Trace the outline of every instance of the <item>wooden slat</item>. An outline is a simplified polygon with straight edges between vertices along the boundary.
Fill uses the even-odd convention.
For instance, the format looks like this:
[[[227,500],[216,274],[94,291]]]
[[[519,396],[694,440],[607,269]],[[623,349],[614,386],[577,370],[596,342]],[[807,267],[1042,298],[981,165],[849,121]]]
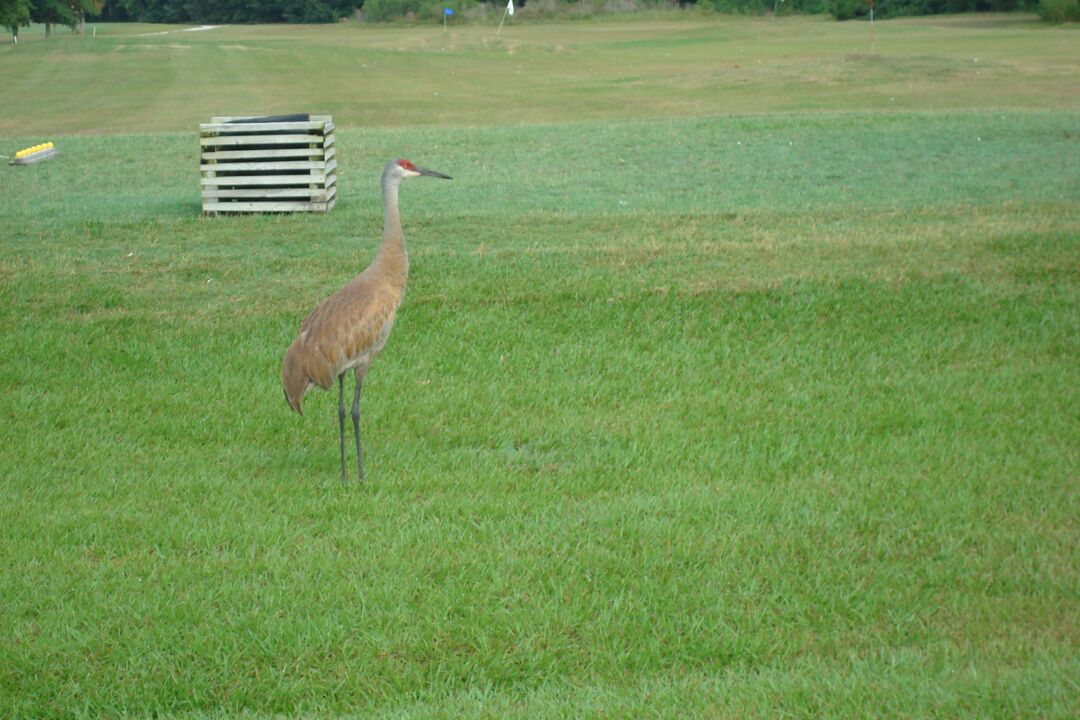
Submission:
[[[241,190],[262,187],[272,187],[277,186],[285,190],[302,191],[308,189],[321,189],[328,188],[336,184],[337,179],[336,175],[327,175],[322,182],[314,182],[310,175],[282,176],[255,176],[254,180],[266,180],[266,182],[234,182],[238,178],[250,180],[251,176],[217,176],[209,172],[203,176],[201,184],[203,193],[212,190],[226,188]]]
[[[202,193],[203,199],[223,199],[234,198],[255,200],[289,198],[298,199],[302,198],[314,202],[324,202],[336,196],[336,187],[332,186],[328,188],[252,188],[230,189],[204,189]]]
[[[242,150],[245,146],[254,145],[280,144],[299,145],[315,145],[314,149],[308,146],[308,154],[314,154],[319,152],[320,148],[325,151],[335,144],[336,138],[334,134],[323,136],[312,135],[308,136],[266,136],[232,137],[217,136],[209,138],[201,138],[202,152],[216,151],[214,146],[229,146],[236,147]],[[259,140],[268,137],[278,139],[272,143]],[[274,150],[254,150],[251,152],[274,152]],[[281,150],[298,150],[303,148],[284,148]],[[207,142],[219,140],[231,142]],[[299,137],[302,139],[288,139]]]
[[[317,175],[308,174],[263,176],[220,176],[213,173],[203,173],[202,182],[203,190],[220,186],[254,187],[259,186],[281,186],[287,189],[302,189],[306,187],[326,188],[337,183],[337,174]],[[254,183],[242,181],[253,179],[267,182]],[[315,178],[323,178],[322,182],[317,182]]]
[[[282,131],[319,131],[325,135],[327,121],[296,121],[290,122],[246,123],[242,124],[220,123],[203,123],[198,126],[202,134],[215,133],[248,133]]]
[[[209,203],[203,205],[203,212],[288,212],[307,211],[312,212],[327,211],[333,206],[333,202],[324,202],[320,203],[312,202],[270,201],[266,202],[245,202]]]
[[[225,176],[203,177],[201,181],[202,186],[245,186],[278,185],[282,186],[315,184],[327,186],[336,181],[336,176],[319,174],[308,174],[302,175],[252,176]]]
[[[247,120],[263,116],[255,115],[257,116],[211,116],[211,123],[219,123],[234,122],[238,120]],[[326,115],[309,115],[309,121],[332,121],[332,116]],[[297,121],[301,123],[305,121]]]
[[[297,160],[293,161],[259,162],[219,162],[201,165],[199,169],[203,171],[228,172],[284,170],[308,170],[317,169],[325,172],[327,168],[327,162],[323,160]],[[336,166],[336,162],[331,159],[330,163]]]
[[[202,161],[215,160],[235,160],[273,158],[307,158],[315,154],[322,154],[325,161],[335,157],[336,151],[333,147],[321,150],[317,148],[291,148],[268,150],[222,150],[218,151],[204,150],[201,155]]]
[[[255,145],[308,144],[327,146],[333,142],[333,136],[290,134],[281,135],[218,136],[200,137],[201,146],[232,146]]]

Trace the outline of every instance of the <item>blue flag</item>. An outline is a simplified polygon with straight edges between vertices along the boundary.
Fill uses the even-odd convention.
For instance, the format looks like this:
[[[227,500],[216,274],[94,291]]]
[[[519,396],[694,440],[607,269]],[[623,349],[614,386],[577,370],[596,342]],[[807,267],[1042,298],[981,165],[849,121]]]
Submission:
[[[444,15],[447,16],[451,16],[455,13],[454,12],[451,8],[444,8]]]

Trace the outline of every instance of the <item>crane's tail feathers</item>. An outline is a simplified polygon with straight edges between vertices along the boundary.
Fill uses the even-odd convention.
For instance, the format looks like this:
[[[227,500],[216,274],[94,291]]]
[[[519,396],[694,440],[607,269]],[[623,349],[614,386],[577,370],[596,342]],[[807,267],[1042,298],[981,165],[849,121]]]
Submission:
[[[303,414],[301,409],[300,402],[293,403],[292,399],[289,396],[287,391],[284,393],[286,400],[292,410],[302,416]]]

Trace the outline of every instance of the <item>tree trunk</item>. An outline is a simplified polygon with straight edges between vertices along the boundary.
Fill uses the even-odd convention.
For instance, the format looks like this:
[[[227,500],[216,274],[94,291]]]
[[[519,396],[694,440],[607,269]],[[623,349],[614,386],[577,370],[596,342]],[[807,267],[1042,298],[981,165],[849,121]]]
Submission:
[[[85,12],[79,9],[77,17],[78,20],[76,33],[82,36],[85,32]]]
[[[45,22],[44,24],[45,30],[45,38],[47,39],[50,37],[51,33],[51,25],[53,25],[49,22]]]

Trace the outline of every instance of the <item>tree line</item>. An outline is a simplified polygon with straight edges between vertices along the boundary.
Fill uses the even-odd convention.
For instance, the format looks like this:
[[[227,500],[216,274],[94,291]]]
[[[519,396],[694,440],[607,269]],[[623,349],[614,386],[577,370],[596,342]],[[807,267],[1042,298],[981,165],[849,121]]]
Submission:
[[[102,20],[180,23],[185,22],[213,24],[246,23],[320,23],[335,22],[349,15],[362,6],[364,0],[105,0],[101,13]]]
[[[334,22],[353,13],[365,0],[0,0],[0,26],[11,28],[13,36],[17,37],[19,27],[25,27],[32,22],[45,24],[47,36],[54,25],[64,25],[80,32],[87,17],[97,20],[175,23],[321,23]]]
[[[47,37],[51,32],[54,25],[66,25],[80,32],[84,26],[86,16],[100,11],[102,6],[100,0],[0,0],[0,26],[9,28],[17,42],[19,27],[28,25],[32,22],[44,24]]]

